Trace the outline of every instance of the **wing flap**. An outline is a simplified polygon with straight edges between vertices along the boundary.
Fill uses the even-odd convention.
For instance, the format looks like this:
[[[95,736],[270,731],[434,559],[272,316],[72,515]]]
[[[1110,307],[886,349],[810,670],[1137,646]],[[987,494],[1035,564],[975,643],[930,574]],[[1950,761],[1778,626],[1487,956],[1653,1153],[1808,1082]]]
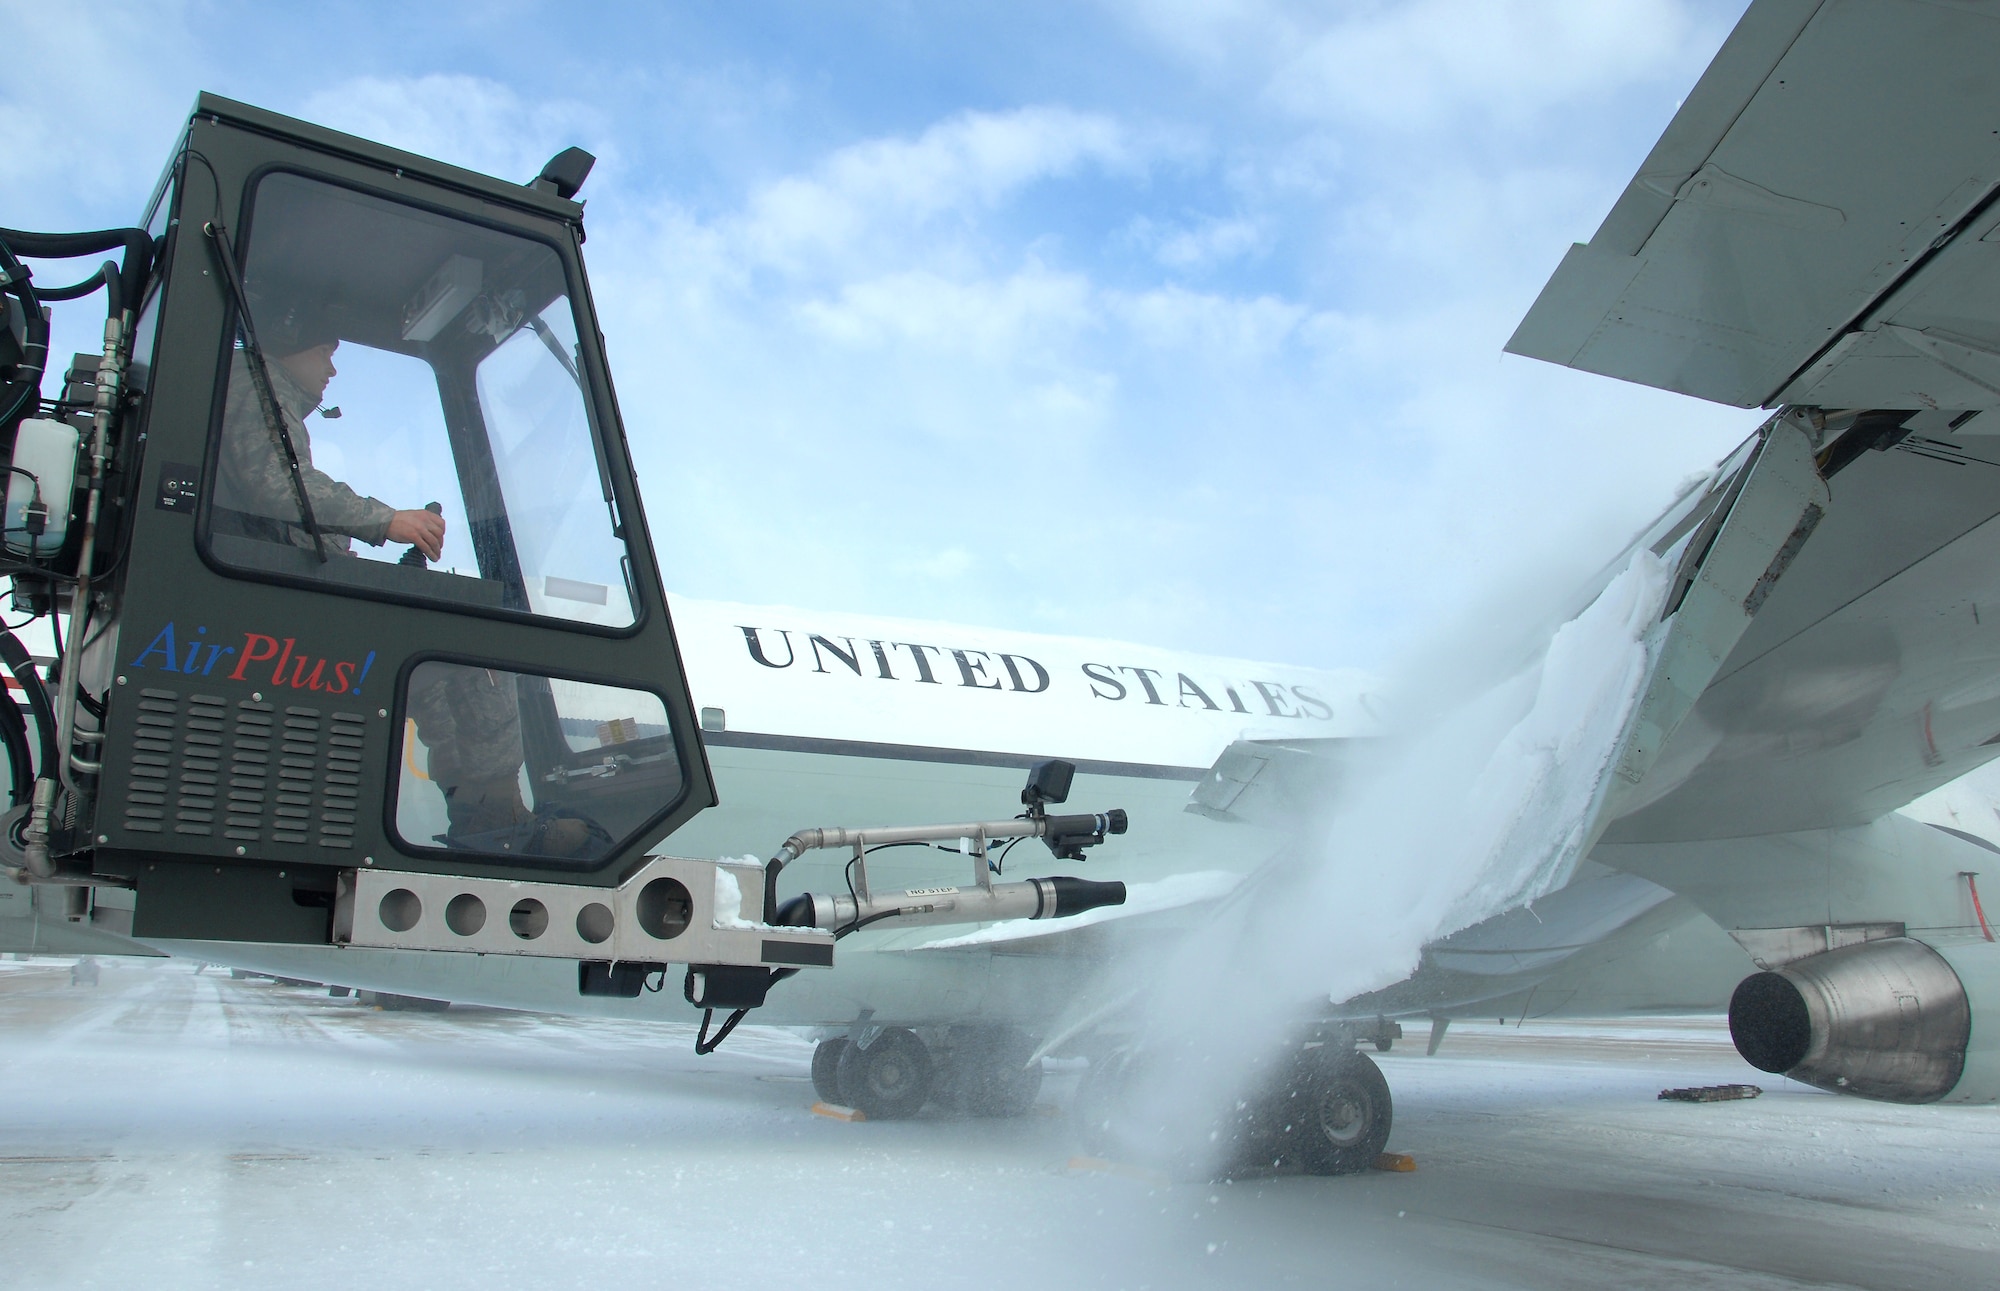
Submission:
[[[1649,773],[1722,668],[1819,521],[1830,501],[1805,433],[1781,421],[1768,428],[1754,453],[1740,469],[1743,478],[1713,540],[1699,549],[1689,542],[1675,586],[1685,588],[1671,610],[1653,654],[1654,664],[1635,709],[1601,818],[1609,821],[1660,791],[1660,780]]]
[[[1690,710],[1675,723],[1639,784],[1623,793],[1603,840],[1618,843],[1691,841],[1861,825],[1987,762],[2000,748],[2000,448],[1987,436],[1935,439],[1915,433],[1883,451],[1863,452],[1825,485],[1824,518],[1767,585],[1763,599]]]

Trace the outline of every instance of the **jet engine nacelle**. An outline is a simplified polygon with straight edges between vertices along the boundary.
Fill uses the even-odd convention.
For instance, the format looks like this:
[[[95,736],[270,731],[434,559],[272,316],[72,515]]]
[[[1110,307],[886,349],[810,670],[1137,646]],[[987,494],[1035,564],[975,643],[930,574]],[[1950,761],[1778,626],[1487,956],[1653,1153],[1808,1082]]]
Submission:
[[[1899,1103],[1984,1102],[2000,1098],[2000,946],[1981,941],[1932,944],[1896,936],[1818,953],[1748,977],[1733,992],[1729,1013],[1731,1033],[1739,1053],[1755,1067],[1834,1092]]]

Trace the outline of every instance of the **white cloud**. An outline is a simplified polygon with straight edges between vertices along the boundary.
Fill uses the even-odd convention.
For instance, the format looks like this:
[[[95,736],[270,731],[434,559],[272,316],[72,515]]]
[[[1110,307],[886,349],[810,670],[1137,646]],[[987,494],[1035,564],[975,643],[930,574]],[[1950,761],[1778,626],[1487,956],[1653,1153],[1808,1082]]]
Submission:
[[[1132,343],[1160,354],[1198,353],[1208,365],[1253,364],[1271,361],[1279,355],[1311,311],[1299,303],[1267,295],[1251,297],[1196,292],[1172,285],[1135,293],[1114,293],[1107,297],[1107,307],[1130,331]]]
[[[1260,220],[1237,217],[1231,219],[1200,215],[1186,221],[1162,222],[1141,214],[1128,225],[1128,236],[1164,266],[1181,271],[1200,272],[1228,262],[1258,255],[1268,250],[1272,240],[1271,230]]]
[[[975,563],[973,555],[962,547],[952,546],[924,558],[902,562],[900,568],[909,573],[936,580],[951,580],[963,576]]]
[[[1032,262],[1016,272],[998,277],[950,278],[929,269],[891,273],[844,283],[834,297],[805,299],[797,310],[806,327],[844,345],[878,348],[887,345],[909,345],[930,353],[951,352],[993,362],[1066,346],[1096,321],[1091,284],[1081,274],[1052,272]]]
[[[1669,0],[1443,0],[1418,1],[1368,9],[1311,32],[1297,53],[1277,61],[1269,92],[1276,103],[1299,114],[1365,121],[1378,128],[1405,130],[1434,125],[1449,116],[1469,113],[1518,119],[1668,67],[1684,49],[1693,27],[1681,5]]]
[[[1251,83],[1265,103],[1306,118],[1359,122],[1398,133],[1433,128],[1449,116],[1511,121],[1677,66],[1693,44],[1709,39],[1682,0],[1414,0],[1327,5],[1277,0],[1110,0],[1132,25],[1214,81]]]
[[[52,4],[34,0],[0,0],[0,30],[4,30],[8,72],[0,80],[0,185],[7,207],[4,223],[16,227],[69,228],[108,208],[121,223],[135,221],[192,106],[205,60],[189,40],[177,0],[148,3]]]
[[[847,144],[707,215],[664,203],[642,218],[594,216],[591,250],[615,355],[643,354],[650,401],[626,407],[648,481],[693,476],[655,524],[674,547],[703,553],[681,585],[690,593],[864,607],[953,618],[1152,639],[1251,655],[1368,663],[1525,562],[1558,583],[1579,578],[1659,502],[1669,481],[1728,446],[1740,418],[1535,365],[1499,362],[1500,346],[1575,224],[1596,218],[1594,189],[1567,171],[1422,164],[1353,172],[1297,209],[1304,186],[1247,180],[1228,149],[1192,168],[1224,178],[1238,207],[1226,218],[1162,214],[1152,188],[1190,173],[1189,153],[1137,140],[1162,137],[1094,114],[1039,108],[998,115],[954,114],[918,132]],[[1036,211],[1060,209],[1086,186],[1109,204],[1098,247],[1065,240],[1045,253]],[[1301,242],[1338,258],[1339,278],[1318,284],[1290,263]],[[1153,267],[1113,269],[1106,251],[1142,249]],[[1237,284],[1223,271],[1254,260],[1270,285]],[[1635,429],[1636,408],[1671,410],[1672,424]]]
[[[868,247],[889,255],[908,249],[892,238],[947,216],[975,217],[1038,181],[1069,175],[1088,165],[1127,174],[1144,166],[1146,151],[1120,124],[1104,116],[1035,105],[1003,113],[964,112],[932,125],[915,138],[893,137],[862,141],[837,150],[807,172],[767,184],[753,194],[734,232],[744,250],[765,264],[792,269]]]
[[[502,83],[472,75],[435,73],[400,77],[366,76],[349,79],[310,94],[298,110],[305,118],[342,131],[501,178],[529,181],[557,151],[572,145],[585,146],[603,161],[614,148],[597,113],[575,102],[563,100],[530,102]]]

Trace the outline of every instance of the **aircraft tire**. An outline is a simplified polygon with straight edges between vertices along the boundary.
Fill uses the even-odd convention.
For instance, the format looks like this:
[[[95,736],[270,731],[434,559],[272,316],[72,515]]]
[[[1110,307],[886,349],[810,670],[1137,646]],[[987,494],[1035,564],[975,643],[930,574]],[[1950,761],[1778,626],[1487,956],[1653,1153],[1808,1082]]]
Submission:
[[[1157,1049],[1118,1048],[1093,1058],[1078,1087],[1071,1114],[1083,1147],[1090,1156],[1151,1168],[1179,1181],[1227,1177],[1255,1165],[1237,1166],[1216,1156],[1217,1140],[1223,1128],[1210,1135],[1209,1124],[1172,1096],[1172,1060]]]
[[[1392,1121],[1392,1101],[1388,1085],[1378,1066],[1364,1053],[1325,1046],[1302,1052],[1294,1067],[1293,1091],[1306,1108],[1293,1128],[1292,1154],[1306,1173],[1317,1175],[1351,1174],[1370,1169],[1387,1144]]]
[[[935,1067],[926,1045],[913,1031],[898,1026],[884,1029],[865,1049],[851,1043],[840,1057],[837,1070],[839,1087],[846,1101],[844,1105],[855,1108],[872,1120],[904,1119],[915,1115],[930,1097]]]
[[[821,1101],[838,1106],[847,1106],[839,1080],[840,1061],[852,1042],[844,1036],[820,1041],[814,1051],[811,1063],[811,1077],[815,1092]]]
[[[968,1064],[963,1076],[965,1110],[974,1116],[1009,1118],[1025,1115],[1034,1105],[1042,1084],[1041,1063],[1028,1061],[1034,1051],[1034,1040],[1024,1033],[1008,1028],[987,1034],[960,1060]]]
[[[1131,1050],[1117,1049],[1093,1058],[1078,1087],[1072,1106],[1071,1114],[1085,1148],[1094,1156],[1115,1156],[1124,1146],[1119,1130],[1125,1117],[1124,1101],[1134,1055]]]

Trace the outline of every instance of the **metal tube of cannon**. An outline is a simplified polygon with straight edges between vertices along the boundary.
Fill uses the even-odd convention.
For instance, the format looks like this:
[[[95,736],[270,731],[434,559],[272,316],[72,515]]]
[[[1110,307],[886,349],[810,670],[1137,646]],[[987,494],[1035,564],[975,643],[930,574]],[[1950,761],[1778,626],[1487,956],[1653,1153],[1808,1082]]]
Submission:
[[[856,897],[845,894],[810,894],[813,926],[837,932],[891,919],[910,924],[933,924],[1057,918],[1124,903],[1127,894],[1123,882],[1097,882],[1067,877],[1048,877],[978,887],[936,886]]]

